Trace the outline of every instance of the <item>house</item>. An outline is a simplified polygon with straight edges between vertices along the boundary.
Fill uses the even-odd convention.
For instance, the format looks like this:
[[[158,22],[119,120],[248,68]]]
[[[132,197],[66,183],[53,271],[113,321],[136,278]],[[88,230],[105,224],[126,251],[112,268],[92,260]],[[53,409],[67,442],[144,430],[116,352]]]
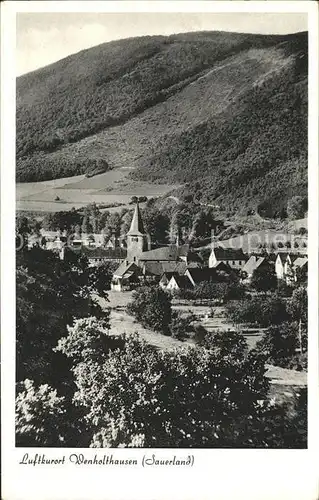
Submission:
[[[242,249],[236,249],[217,247],[213,246],[209,257],[208,266],[212,268],[216,267],[219,263],[223,262],[223,263],[228,265],[232,268],[237,269],[242,269],[246,263],[248,259],[247,255],[243,253]]]
[[[126,260],[121,263],[118,269],[114,272],[111,284],[111,289],[117,291],[121,291],[130,290],[135,287],[140,283],[143,278],[142,269],[134,263],[130,263]]]
[[[265,257],[261,257],[253,255],[252,254],[242,269],[247,275],[247,281],[250,281],[255,270],[261,267],[267,263],[267,261]]]
[[[223,277],[222,275],[226,273],[228,276],[232,272],[230,267],[223,264],[224,268],[218,266],[215,268],[191,268],[186,270],[185,275],[190,281],[194,287],[202,282],[207,281],[213,280],[217,282],[221,281]]]
[[[97,266],[107,262],[115,262],[120,264],[126,259],[127,253],[125,249],[121,248],[114,248],[116,249],[97,247],[88,247],[84,246],[84,247],[80,249],[82,256],[87,257],[89,262],[89,266]]]
[[[275,262],[275,269],[276,275],[279,280],[285,279],[285,277],[289,268],[292,267],[293,255],[285,252],[280,252],[279,254],[278,252]]]
[[[40,231],[40,245],[47,250],[60,251],[63,247],[67,245],[68,241],[67,231],[50,231],[42,229]]]
[[[173,276],[175,276],[179,274],[177,273],[171,272],[167,272],[163,274],[159,282],[159,286],[164,289],[166,289],[168,284]]]
[[[125,248],[126,248],[126,243],[125,238],[121,237],[119,238],[117,237],[113,234],[108,240],[105,245],[106,248],[110,248],[114,249],[118,247]]]
[[[170,279],[166,287],[166,290],[173,292],[174,291],[189,289],[193,288],[193,285],[187,276],[181,276],[177,274],[174,274]]]
[[[46,241],[46,242],[45,246],[46,250],[52,250],[52,251],[56,250],[61,251],[67,244],[68,240],[67,236],[59,235],[52,241]]]
[[[143,274],[156,276],[159,280],[164,274],[172,273],[176,273],[180,275],[184,274],[187,268],[187,264],[181,260],[181,262],[177,261],[163,261],[159,262],[147,261],[140,264],[143,270]]]
[[[290,253],[279,252],[276,258],[275,265],[275,271],[278,279],[284,279],[287,283],[297,281],[297,272],[298,274],[297,268],[302,269],[306,271],[308,261],[307,257],[303,257]]]

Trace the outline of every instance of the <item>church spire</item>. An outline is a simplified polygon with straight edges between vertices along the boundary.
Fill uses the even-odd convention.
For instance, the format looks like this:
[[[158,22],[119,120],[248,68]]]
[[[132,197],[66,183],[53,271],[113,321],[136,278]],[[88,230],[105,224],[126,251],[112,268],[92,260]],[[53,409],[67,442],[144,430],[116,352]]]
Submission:
[[[138,202],[137,201],[135,208],[130,228],[129,232],[127,233],[128,235],[139,234],[144,235],[145,233],[144,227],[140,210]]]
[[[148,246],[147,237],[144,227],[138,203],[136,204],[131,224],[130,229],[127,234],[127,260],[137,264],[142,253],[147,250]]]

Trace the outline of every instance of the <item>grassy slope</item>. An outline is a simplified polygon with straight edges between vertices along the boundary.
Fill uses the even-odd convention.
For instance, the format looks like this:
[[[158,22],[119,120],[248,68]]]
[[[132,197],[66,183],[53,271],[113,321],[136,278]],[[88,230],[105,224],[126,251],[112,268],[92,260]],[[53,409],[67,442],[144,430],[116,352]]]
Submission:
[[[140,179],[190,183],[190,189],[207,199],[216,198],[230,204],[241,204],[244,197],[250,204],[268,197],[280,201],[298,190],[302,195],[306,189],[307,42],[305,34],[283,37],[276,37],[215,32],[178,35],[168,37],[145,37],[108,43],[76,54],[45,68],[19,78],[17,84],[17,179],[21,181],[47,179],[83,173],[92,160],[105,158],[112,167],[128,166],[134,168],[134,177]],[[206,182],[196,186],[193,181],[204,177]]]

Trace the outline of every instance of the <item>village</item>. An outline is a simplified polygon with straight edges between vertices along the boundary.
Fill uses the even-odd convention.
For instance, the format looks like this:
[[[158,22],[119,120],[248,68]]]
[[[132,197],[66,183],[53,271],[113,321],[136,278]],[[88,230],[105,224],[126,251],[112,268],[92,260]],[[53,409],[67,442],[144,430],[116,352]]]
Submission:
[[[289,248],[283,249],[280,243],[276,249],[274,244],[269,252],[258,250],[254,247],[249,254],[241,248],[226,248],[222,242],[215,241],[213,230],[210,246],[210,252],[207,260],[203,259],[198,248],[192,248],[190,244],[180,243],[177,235],[175,243],[166,246],[154,247],[143,222],[140,208],[138,202],[135,207],[131,224],[126,236],[120,238],[113,235],[106,241],[105,236],[101,233],[84,233],[68,236],[66,232],[60,231],[47,231],[41,228],[41,235],[36,239],[31,239],[29,246],[37,244],[46,249],[58,253],[62,261],[66,252],[70,251],[87,257],[90,267],[99,266],[107,262],[118,264],[117,268],[114,272],[110,289],[120,292],[132,290],[142,283],[153,283],[173,293],[192,289],[201,283],[207,281],[218,281],[218,276],[237,274],[243,283],[249,284],[254,272],[267,266],[273,267],[277,278],[289,285],[306,280],[307,274],[308,259],[304,249]]]

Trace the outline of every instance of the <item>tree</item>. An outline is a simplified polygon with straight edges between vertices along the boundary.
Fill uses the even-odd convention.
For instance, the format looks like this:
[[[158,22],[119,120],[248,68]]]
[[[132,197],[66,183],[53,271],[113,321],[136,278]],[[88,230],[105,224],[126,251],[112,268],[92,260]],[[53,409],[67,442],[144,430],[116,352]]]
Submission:
[[[277,286],[277,278],[275,272],[274,267],[267,263],[258,267],[258,268],[254,270],[252,275],[251,282],[251,287],[259,291],[266,292],[275,290]]]
[[[306,197],[299,196],[295,196],[291,198],[290,198],[288,202],[287,209],[287,213],[289,218],[294,219],[298,219],[303,218],[308,208],[308,202]]]
[[[297,283],[306,285],[307,284],[308,274],[308,267],[306,266],[301,267],[297,266],[295,270],[295,278]]]
[[[139,323],[140,321],[143,326],[149,327],[157,331],[167,333],[169,329],[169,325],[171,321],[171,316],[172,312],[171,307],[171,298],[165,291],[158,287],[152,286],[143,286],[133,292],[132,301],[127,307],[128,313],[134,316]]]
[[[90,271],[86,263],[81,261],[73,252],[66,252],[66,258],[62,261],[52,252],[37,247],[24,252],[17,252],[16,291],[17,298],[16,309],[16,324],[17,380],[32,379],[37,384],[46,382],[59,389],[66,384],[70,378],[69,367],[66,359],[52,350],[61,336],[65,333],[67,325],[72,324],[74,318],[96,315],[103,318],[105,314],[91,296],[92,286],[89,279]]]
[[[83,233],[84,233],[88,234],[93,232],[93,228],[88,216],[84,216],[82,223],[81,229]]]
[[[183,340],[191,335],[194,331],[194,326],[193,324],[196,318],[193,314],[183,315],[178,311],[172,311],[171,318],[170,327],[169,325],[171,336],[179,340]]]
[[[86,410],[86,419],[91,428],[91,447],[227,447],[248,445],[250,436],[245,432],[245,428],[237,424],[244,416],[254,419],[259,413],[258,399],[264,399],[269,385],[264,375],[265,369],[262,363],[256,363],[253,358],[247,351],[238,359],[234,356],[230,365],[228,357],[221,356],[220,352],[203,348],[187,348],[169,352],[156,350],[136,335],[120,337],[124,345],[120,348],[106,349],[105,355],[92,359],[91,354],[82,359],[75,355],[72,368],[77,388],[74,398],[75,403]],[[73,348],[68,350],[72,360]]]
[[[28,241],[28,236],[31,232],[31,227],[30,222],[28,218],[23,216],[16,216],[16,224],[15,228],[16,234],[16,249],[18,250],[22,250],[27,249]]]
[[[167,243],[167,236],[169,228],[169,219],[168,215],[154,208],[152,209],[147,208],[143,210],[143,219],[148,232],[150,236],[152,242],[157,243]]]
[[[245,323],[258,325],[262,327],[267,327],[273,324],[277,325],[289,319],[286,308],[285,302],[277,295],[273,296],[267,297],[256,297],[252,299],[248,299],[229,304],[226,308],[226,314],[228,318],[236,324],[241,324]]]
[[[76,321],[59,343],[56,349],[68,358],[74,378],[73,398],[66,401],[49,387],[39,391],[31,385],[30,394],[19,395],[17,410],[18,422],[17,435],[22,445],[29,446],[41,446],[116,447],[219,447],[295,447],[293,438],[297,438],[297,447],[305,446],[304,435],[298,434],[305,426],[306,405],[304,399],[300,399],[288,410],[277,407],[267,401],[269,383],[265,375],[264,354],[247,348],[247,343],[240,334],[220,332],[212,335],[207,347],[189,347],[171,351],[158,350],[140,339],[138,335],[113,335],[108,331],[109,325],[94,317]]]
[[[62,446],[65,439],[63,427],[61,424],[65,417],[66,411],[64,404],[65,398],[57,396],[57,391],[45,383],[37,388],[32,380],[26,379],[21,385],[16,400],[16,446]]]
[[[266,360],[268,363],[287,368],[299,368],[303,365],[305,360],[302,360],[301,357],[296,355],[296,349],[299,343],[299,326],[297,322],[285,322],[278,326],[272,326],[266,330],[261,340],[258,341],[256,347],[257,351],[262,353],[266,356]]]
[[[308,298],[307,291],[305,287],[299,287],[295,289],[290,300],[288,301],[287,306],[287,310],[293,321],[298,321],[298,335],[300,352],[302,353],[304,347],[306,350],[307,342],[307,337],[304,341],[302,332],[306,327],[308,319]]]
[[[248,353],[248,346],[247,342],[242,334],[238,332],[232,331],[216,331],[212,332],[206,332],[206,336],[204,338],[199,344],[207,349],[215,350],[214,351],[216,355],[222,358],[227,359],[231,362],[231,359],[238,363],[238,360],[243,360]]]
[[[54,350],[62,353],[72,360],[73,364],[77,364],[81,362],[93,362],[103,363],[110,348],[118,348],[123,345],[123,341],[117,337],[109,335],[108,331],[110,327],[109,318],[109,311],[108,311],[103,321],[94,317],[79,319],[74,321],[73,325],[67,327],[67,336],[59,339],[58,343]]]

